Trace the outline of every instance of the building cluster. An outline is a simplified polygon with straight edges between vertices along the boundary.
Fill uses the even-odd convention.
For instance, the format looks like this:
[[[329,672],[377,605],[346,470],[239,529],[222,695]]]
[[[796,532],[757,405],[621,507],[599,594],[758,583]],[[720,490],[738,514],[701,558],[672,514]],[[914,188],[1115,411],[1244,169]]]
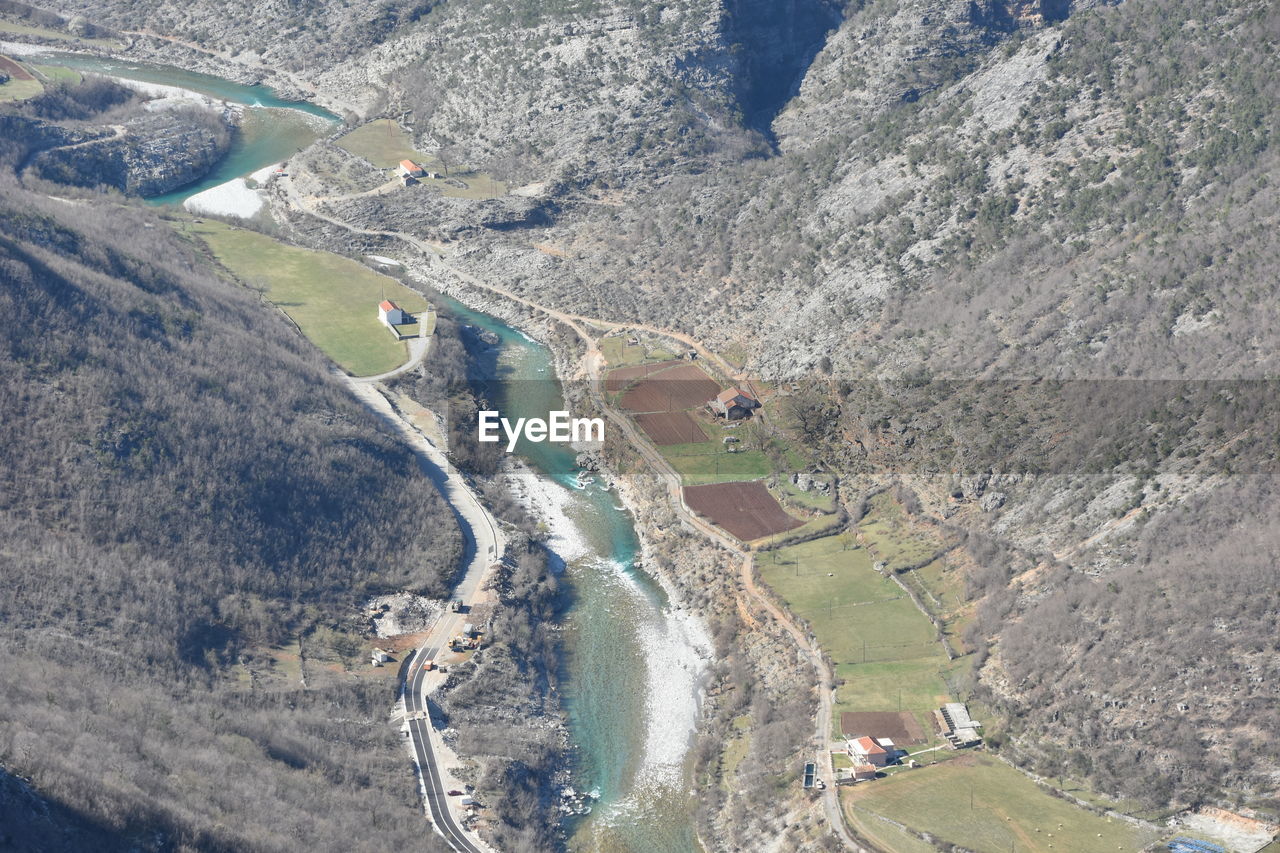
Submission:
[[[901,748],[890,737],[871,734],[846,735],[843,749],[836,751],[846,753],[853,765],[850,770],[838,774],[837,781],[841,783],[858,782],[876,778],[878,771],[893,766],[916,767],[916,763],[911,756],[918,755]],[[921,752],[929,752],[939,749],[961,749],[980,745],[982,740],[979,730],[982,724],[972,719],[964,703],[953,702],[933,711],[932,716],[938,735],[946,742],[942,745],[925,748]],[[909,736],[907,742],[915,742]]]
[[[403,186],[408,186],[423,178],[434,179],[440,178],[437,173],[427,170],[422,166],[409,159],[404,159],[400,161],[397,170],[397,175],[400,179]]]

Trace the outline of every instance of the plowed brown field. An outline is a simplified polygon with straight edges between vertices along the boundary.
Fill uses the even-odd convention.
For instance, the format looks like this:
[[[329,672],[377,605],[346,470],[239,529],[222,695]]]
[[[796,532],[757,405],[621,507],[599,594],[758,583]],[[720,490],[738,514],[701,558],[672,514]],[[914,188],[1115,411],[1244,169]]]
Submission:
[[[684,499],[691,509],[705,516],[730,533],[743,541],[748,541],[800,527],[802,522],[788,515],[761,482],[736,482],[684,487]]]
[[[641,380],[624,394],[620,402],[622,407],[633,412],[671,412],[687,410],[703,404],[715,397],[721,389],[701,368],[690,364],[675,366]]]
[[[659,412],[635,415],[636,422],[655,444],[665,446],[707,442],[708,438],[693,418],[685,412]]]

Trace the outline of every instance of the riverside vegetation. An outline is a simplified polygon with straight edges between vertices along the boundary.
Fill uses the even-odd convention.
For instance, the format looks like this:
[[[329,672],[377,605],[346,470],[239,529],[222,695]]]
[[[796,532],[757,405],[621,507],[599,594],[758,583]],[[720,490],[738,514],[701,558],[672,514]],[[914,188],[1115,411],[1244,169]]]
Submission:
[[[658,9],[629,2],[318,4],[313,13],[196,3],[68,0],[63,10],[121,30],[151,29],[223,54],[222,60],[173,42],[132,36],[132,54],[237,69],[273,66],[409,131],[413,149],[465,162],[522,191],[493,199],[457,199],[407,188],[383,196],[325,201],[323,211],[363,226],[452,241],[449,263],[555,309],[681,330],[772,380],[814,464],[839,476],[845,509],[858,520],[864,496],[891,486],[910,523],[945,534],[955,556],[952,603],[966,612],[950,639],[973,651],[963,691],[999,715],[992,746],[1023,767],[1160,810],[1214,803],[1276,815],[1276,650],[1274,430],[1276,199],[1277,8],[1266,2],[1032,0],[799,2],[784,13],[770,4],[687,0]],[[809,705],[798,674],[766,662],[778,646],[730,612],[717,616],[718,667],[697,752],[705,840],[744,844],[795,804],[776,768],[799,753],[803,733],[787,727]],[[370,164],[334,145],[318,145],[303,160],[318,163],[307,191],[327,197],[376,186]],[[682,551],[684,533],[668,532],[673,573],[733,596],[714,551]],[[296,216],[283,223],[298,240],[370,252],[389,245]],[[832,843],[819,828],[795,823],[786,838],[795,845]]]

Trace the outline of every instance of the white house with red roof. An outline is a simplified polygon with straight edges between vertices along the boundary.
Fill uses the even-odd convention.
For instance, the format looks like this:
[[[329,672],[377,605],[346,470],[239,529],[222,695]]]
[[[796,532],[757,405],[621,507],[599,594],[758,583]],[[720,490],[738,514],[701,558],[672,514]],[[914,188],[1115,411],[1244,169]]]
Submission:
[[[412,322],[408,315],[393,302],[389,300],[383,300],[378,307],[378,317],[381,322],[389,327],[393,333],[398,333],[394,326]]]
[[[868,764],[877,767],[883,767],[889,764],[892,757],[890,751],[885,748],[876,739],[869,736],[864,736],[848,740],[847,745],[850,757],[858,764]]]
[[[420,165],[409,159],[404,159],[399,162],[398,173],[402,178],[421,178],[426,174],[424,168]]]

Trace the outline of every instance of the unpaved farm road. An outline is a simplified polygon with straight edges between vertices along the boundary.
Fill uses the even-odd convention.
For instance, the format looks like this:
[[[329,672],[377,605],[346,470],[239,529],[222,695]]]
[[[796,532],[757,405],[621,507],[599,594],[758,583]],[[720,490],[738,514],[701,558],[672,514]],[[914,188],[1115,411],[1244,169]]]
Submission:
[[[573,329],[588,348],[579,366],[579,374],[588,380],[592,398],[664,481],[668,499],[677,517],[738,557],[743,589],[752,604],[772,617],[793,639],[818,676],[818,711],[816,716],[813,743],[819,754],[819,776],[826,786],[822,793],[824,814],[831,829],[848,850],[875,851],[870,843],[853,839],[843,821],[829,748],[833,706],[834,678],[816,643],[755,584],[753,555],[750,548],[692,512],[683,499],[682,482],[674,468],[642,437],[628,418],[608,404],[602,387],[606,363],[590,327],[606,330],[639,329],[679,341],[722,370],[729,378],[740,379],[743,374],[718,355],[687,335],[644,324],[615,322],[555,310],[457,269],[443,260],[444,247],[403,232],[364,229],[320,212],[294,188],[291,178],[281,181],[287,201],[298,210],[356,234],[395,238],[418,250],[432,264],[481,291],[524,305]]]

